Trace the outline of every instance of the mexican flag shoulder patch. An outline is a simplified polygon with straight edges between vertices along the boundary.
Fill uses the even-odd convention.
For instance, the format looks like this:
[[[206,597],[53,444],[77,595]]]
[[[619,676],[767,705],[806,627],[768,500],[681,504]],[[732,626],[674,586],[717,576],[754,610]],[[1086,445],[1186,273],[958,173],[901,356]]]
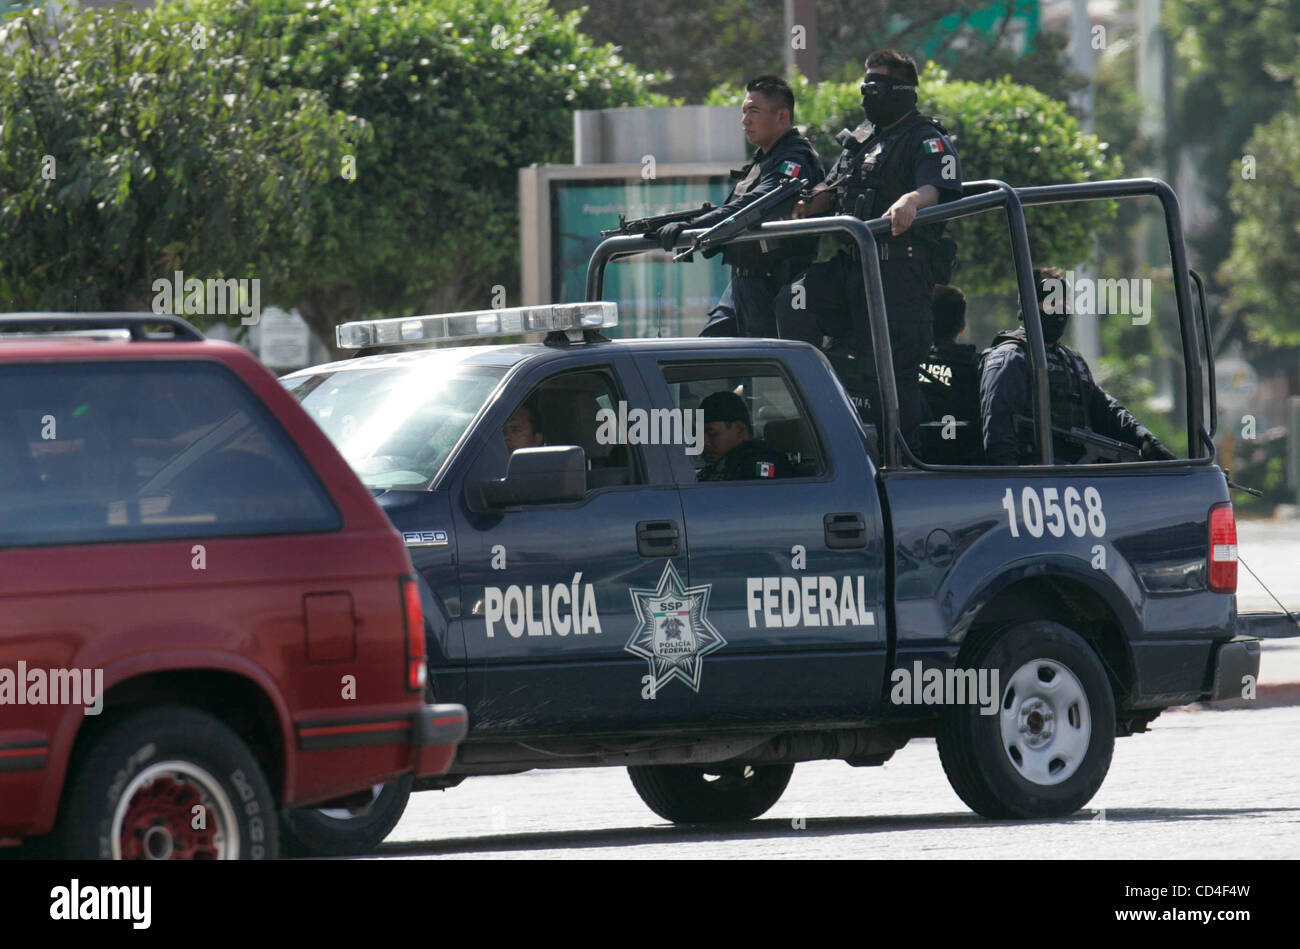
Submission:
[[[776,474],[775,464],[768,462],[758,462],[756,465],[756,473],[759,478],[774,478]]]
[[[785,177],[796,178],[802,169],[801,164],[788,160],[782,163],[779,173]]]
[[[939,138],[928,139],[923,142],[923,148],[927,153],[934,154],[940,154],[945,152],[943,140]]]

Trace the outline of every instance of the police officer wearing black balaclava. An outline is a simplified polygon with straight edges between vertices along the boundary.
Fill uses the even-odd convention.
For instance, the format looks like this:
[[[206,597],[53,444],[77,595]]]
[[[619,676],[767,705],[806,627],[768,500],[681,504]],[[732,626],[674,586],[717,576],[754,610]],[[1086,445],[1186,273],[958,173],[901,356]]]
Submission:
[[[673,249],[683,228],[711,227],[790,179],[805,179],[812,186],[824,179],[822,160],[810,142],[793,125],[794,95],[787,82],[776,76],[761,76],[749,81],[742,107],[742,124],[747,140],[757,147],[750,162],[732,175],[736,182],[725,204],[688,222],[676,222],[660,228],[655,235],[665,250]],[[723,248],[724,261],[731,266],[731,281],[710,315],[703,336],[777,337],[777,324],[772,301],[811,262],[817,241],[799,238],[770,243],[766,250],[760,242],[733,243]],[[793,197],[769,212],[771,220],[789,214],[797,199]]]
[[[1061,342],[1069,318],[1063,303],[1064,272],[1054,267],[1034,270],[1039,315],[1046,349],[1052,427],[1063,429],[1078,427],[1138,448],[1142,460],[1170,459],[1176,457],[1121,404],[1097,385],[1080,353]],[[1025,327],[999,333],[981,359],[980,399],[985,453],[989,465],[1035,464],[1034,444],[1020,435],[1015,417],[1031,417],[1031,379]],[[1055,436],[1053,447],[1057,464],[1074,464],[1083,456],[1084,446]]]
[[[930,349],[933,337],[931,299],[936,280],[935,265],[942,265],[946,247],[941,241],[943,225],[912,227],[918,210],[961,197],[960,160],[944,128],[935,120],[916,111],[918,75],[914,61],[904,53],[889,49],[873,52],[866,62],[867,74],[861,88],[867,121],[838,137],[844,149],[821,188],[794,208],[794,218],[844,213],[867,219],[885,216],[892,222],[890,237],[878,242],[886,309],[900,409],[900,428],[914,451],[919,443],[919,426],[928,414],[918,386],[918,366]],[[874,402],[875,372],[861,267],[855,247],[835,252],[830,250],[776,303],[780,336],[821,344],[823,335],[831,338],[829,352],[841,375],[860,373]]]

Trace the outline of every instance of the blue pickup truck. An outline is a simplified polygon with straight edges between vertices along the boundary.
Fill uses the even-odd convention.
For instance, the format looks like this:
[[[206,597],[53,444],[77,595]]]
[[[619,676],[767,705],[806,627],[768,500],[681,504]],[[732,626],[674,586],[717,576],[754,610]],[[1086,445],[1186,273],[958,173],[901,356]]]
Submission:
[[[359,356],[289,374],[282,381],[340,448],[403,535],[423,583],[431,693],[469,709],[470,730],[449,773],[414,787],[449,787],[470,776],[550,768],[627,766],[637,792],[654,812],[674,822],[737,821],[759,816],[779,799],[797,762],[827,758],[878,766],[913,737],[934,736],[952,787],[974,811],[991,818],[1060,817],[1084,807],[1108,773],[1115,737],[1141,732],[1170,706],[1249,695],[1259,668],[1259,634],[1287,617],[1237,615],[1235,526],[1227,478],[1212,456],[1213,374],[1202,376],[1198,342],[1209,316],[1195,317],[1173,193],[1161,181],[1143,180],[1037,189],[978,182],[961,201],[923,212],[922,222],[993,210],[1008,214],[1022,301],[1034,301],[1022,204],[1154,194],[1167,209],[1187,362],[1189,458],[1090,465],[1052,464],[1041,330],[1030,326],[1040,464],[1001,468],[926,464],[897,434],[897,403],[887,345],[876,356],[883,410],[880,425],[867,425],[824,353],[806,343],[750,339],[606,339],[618,311],[599,297],[606,262],[653,247],[644,237],[610,237],[591,260],[587,302],[344,324],[338,342]],[[707,460],[701,405],[717,392],[742,405],[753,438],[784,464],[757,463],[741,480],[701,480]],[[839,232],[859,246],[877,340],[887,340],[875,239],[882,223],[841,217],[765,224],[744,237]],[[545,342],[429,348],[429,342],[477,343],[542,331]]]

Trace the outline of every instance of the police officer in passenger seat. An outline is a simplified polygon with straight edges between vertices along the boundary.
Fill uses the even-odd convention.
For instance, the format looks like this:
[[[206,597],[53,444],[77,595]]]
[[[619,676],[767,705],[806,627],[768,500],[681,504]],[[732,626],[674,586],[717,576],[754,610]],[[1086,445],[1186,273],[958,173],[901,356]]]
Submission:
[[[918,75],[914,61],[907,54],[890,49],[874,52],[866,61],[867,74],[861,88],[867,121],[838,135],[844,150],[821,187],[794,209],[793,218],[845,213],[865,219],[887,217],[892,221],[891,237],[878,242],[886,309],[900,409],[900,428],[914,451],[919,443],[919,426],[928,414],[918,386],[918,366],[933,344],[931,299],[935,283],[948,280],[956,245],[942,236],[944,225],[911,226],[919,210],[961,197],[960,161],[944,127],[936,120],[916,111]],[[777,304],[781,336],[821,344],[823,335],[831,337],[828,354],[859,363],[858,371],[874,381],[875,373],[862,273],[855,246],[839,250],[823,239],[823,255]]]
[[[704,453],[709,463],[696,474],[699,481],[725,481],[793,477],[794,470],[788,459],[781,453],[768,448],[762,440],[754,439],[748,410],[740,396],[724,390],[709,395],[701,401],[704,424]]]
[[[810,142],[793,126],[794,94],[785,80],[775,76],[762,76],[749,81],[742,107],[742,124],[747,140],[757,148],[750,163],[731,174],[737,181],[725,204],[688,222],[674,222],[659,229],[657,235],[664,250],[672,250],[683,229],[713,226],[789,179],[805,178],[811,186],[824,180],[822,161]],[[715,336],[777,337],[777,325],[772,301],[791,279],[807,267],[815,252],[816,241],[805,238],[772,243],[765,252],[761,242],[732,243],[722,250],[725,262],[732,267],[730,285],[713,311],[702,335]],[[784,206],[772,209],[769,220],[787,216],[797,200],[793,198]]]
[[[966,297],[960,289],[946,284],[936,285],[932,303],[934,318],[934,343],[928,355],[922,362],[918,380],[935,420],[950,415],[955,419],[975,419],[979,401],[979,355],[974,344],[958,344],[955,339],[965,330]]]
[[[1176,457],[1120,403],[1096,384],[1083,357],[1075,350],[1060,342],[1068,321],[1068,312],[1049,312],[1045,302],[1055,286],[1063,286],[1064,275],[1059,267],[1035,269],[1034,276],[1047,358],[1052,427],[1064,429],[1079,427],[1138,448],[1142,460],[1172,459]],[[1030,370],[1025,327],[999,333],[981,358],[980,399],[984,446],[989,465],[1034,464],[1034,446],[1018,431],[1016,416],[1031,417]],[[1054,436],[1054,457],[1059,464],[1074,464],[1084,455],[1081,445]]]

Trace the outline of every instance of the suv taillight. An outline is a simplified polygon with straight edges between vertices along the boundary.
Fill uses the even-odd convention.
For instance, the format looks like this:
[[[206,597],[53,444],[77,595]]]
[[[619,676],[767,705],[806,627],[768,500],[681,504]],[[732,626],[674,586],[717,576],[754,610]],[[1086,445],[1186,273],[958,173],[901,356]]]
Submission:
[[[1211,592],[1233,594],[1237,587],[1237,545],[1234,510],[1230,501],[1212,506],[1209,512],[1208,543],[1208,587]]]
[[[424,691],[427,676],[427,660],[423,616],[419,588],[415,578],[403,577],[401,582],[405,612],[406,638],[406,685],[409,691]]]

